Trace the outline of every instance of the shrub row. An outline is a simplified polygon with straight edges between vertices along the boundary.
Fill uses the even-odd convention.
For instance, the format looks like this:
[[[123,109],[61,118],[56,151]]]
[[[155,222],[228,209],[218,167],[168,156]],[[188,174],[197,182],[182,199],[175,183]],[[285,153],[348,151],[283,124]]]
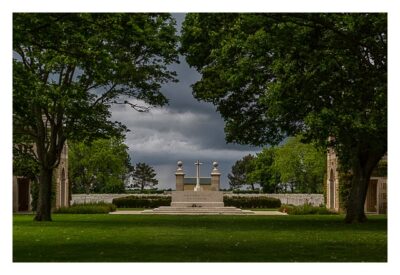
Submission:
[[[324,206],[314,206],[310,204],[306,204],[298,206],[296,206],[289,204],[283,204],[279,209],[280,212],[284,212],[289,214],[290,215],[303,215],[314,214],[327,215],[336,214],[336,212],[334,212],[328,209]]]
[[[116,211],[116,206],[113,204],[101,202],[97,203],[91,203],[79,204],[75,204],[69,207],[61,207],[55,210],[54,213],[58,213],[79,214],[100,214],[112,212]]]
[[[162,197],[158,196],[147,196],[143,197],[139,196],[126,196],[128,197],[115,198],[112,202],[119,208],[155,208],[161,206],[170,206],[171,202],[171,197],[169,196]]]
[[[126,193],[131,194],[164,194],[165,191],[171,191],[169,190],[158,190],[146,189],[144,190],[126,190]]]
[[[253,197],[233,196],[224,196],[224,205],[227,206],[232,206],[240,208],[278,208],[282,205],[280,200],[276,198],[266,197]]]
[[[261,192],[258,190],[233,190],[232,192],[235,194],[258,194]]]

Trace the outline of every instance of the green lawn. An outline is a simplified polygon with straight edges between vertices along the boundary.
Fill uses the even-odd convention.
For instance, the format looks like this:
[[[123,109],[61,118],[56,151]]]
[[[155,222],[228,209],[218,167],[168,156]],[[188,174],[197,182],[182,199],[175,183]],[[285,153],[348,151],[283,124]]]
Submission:
[[[295,262],[387,262],[387,216],[370,216],[368,223],[348,225],[343,222],[343,216],[336,215],[318,216],[184,216],[150,215],[108,215],[104,214],[90,215],[54,214],[52,222],[32,222],[33,215],[14,215],[13,257],[15,262]]]

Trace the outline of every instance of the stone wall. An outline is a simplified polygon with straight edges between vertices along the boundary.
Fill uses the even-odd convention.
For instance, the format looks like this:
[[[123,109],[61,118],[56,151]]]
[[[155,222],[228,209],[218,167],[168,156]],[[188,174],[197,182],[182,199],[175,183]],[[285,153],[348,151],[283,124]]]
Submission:
[[[251,197],[260,196],[271,197],[280,199],[282,204],[302,205],[306,203],[310,203],[313,205],[318,206],[325,203],[324,202],[323,194],[233,194],[230,192],[224,192],[224,195],[229,196],[238,196]],[[155,194],[73,194],[71,204],[82,203],[99,202],[103,202],[112,203],[113,198],[117,198],[122,197],[134,195],[135,196],[169,196],[171,195]]]
[[[324,199],[323,194],[234,194],[226,192],[224,195],[231,196],[255,197],[259,196],[264,197],[271,197],[280,199],[281,203],[284,204],[302,205],[306,203],[310,203],[315,206],[320,206],[318,205],[324,204]]]
[[[134,195],[132,194],[72,194],[71,206],[73,204],[91,203],[102,202],[111,203],[114,198],[127,197],[125,196]],[[142,195],[137,195],[140,196],[144,196]],[[143,195],[146,196],[146,194]]]

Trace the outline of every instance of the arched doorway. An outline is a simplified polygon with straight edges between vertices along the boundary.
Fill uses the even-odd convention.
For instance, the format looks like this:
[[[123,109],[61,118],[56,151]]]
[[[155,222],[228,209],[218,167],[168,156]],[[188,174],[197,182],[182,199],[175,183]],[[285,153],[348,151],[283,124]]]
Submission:
[[[329,207],[330,209],[334,209],[335,207],[335,176],[333,170],[333,169],[330,170],[329,187]]]
[[[18,187],[18,211],[27,211],[29,210],[30,196],[30,189],[29,187],[30,183],[29,179],[25,178],[19,178],[17,179]]]
[[[66,205],[66,182],[65,171],[66,170],[62,169],[60,185],[60,207],[65,207]]]

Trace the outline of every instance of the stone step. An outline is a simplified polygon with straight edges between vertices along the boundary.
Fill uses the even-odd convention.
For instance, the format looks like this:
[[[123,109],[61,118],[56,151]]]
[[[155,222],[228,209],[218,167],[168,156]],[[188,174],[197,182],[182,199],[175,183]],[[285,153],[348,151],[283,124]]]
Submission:
[[[254,214],[254,211],[244,210],[234,207],[170,207],[164,206],[149,210],[145,210],[140,213],[145,214],[163,214],[188,215],[192,214],[197,215],[211,215],[215,214],[232,215],[243,215]]]
[[[235,212],[145,212],[147,213],[142,212],[139,214],[144,215],[189,215],[187,216],[192,215],[254,215],[254,213]]]
[[[154,209],[161,209],[159,210],[166,209],[203,209],[220,210],[241,210],[240,208],[229,206],[231,207],[184,207],[178,206],[180,207],[166,206],[161,206],[157,208]]]
[[[175,208],[165,209],[167,208],[160,209],[157,208],[152,210],[153,211],[163,212],[166,211],[187,212],[197,211],[204,212],[208,212],[206,211],[215,212],[234,212],[241,211],[241,209],[221,209],[203,208]]]

